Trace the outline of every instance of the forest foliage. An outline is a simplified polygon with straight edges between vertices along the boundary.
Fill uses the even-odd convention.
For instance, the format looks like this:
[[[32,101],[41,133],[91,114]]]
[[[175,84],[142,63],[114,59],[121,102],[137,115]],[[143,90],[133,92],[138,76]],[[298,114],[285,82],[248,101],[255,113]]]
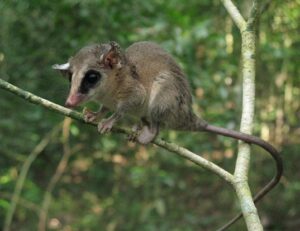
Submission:
[[[0,89],[0,228],[3,224],[11,205],[11,197],[28,157],[36,155],[29,168],[13,218],[12,230],[37,230],[42,221],[47,201],[49,206],[46,222],[48,230],[213,230],[223,224],[240,210],[233,190],[216,176],[184,159],[152,145],[144,146],[128,142],[125,136],[119,134],[99,135],[95,128],[76,122],[38,106],[30,104]],[[219,0],[184,1],[176,0],[164,1],[76,0],[47,1],[27,0],[2,0],[0,4],[1,17],[0,24],[0,77],[22,88],[59,104],[64,104],[69,88],[69,83],[50,67],[56,63],[64,63],[82,47],[88,44],[116,41],[124,48],[136,41],[148,40],[156,42],[170,52],[187,74],[194,96],[194,110],[210,123],[238,130],[241,112],[241,89],[240,60],[241,46],[239,32]],[[268,141],[281,150],[285,168],[285,172],[281,182],[258,206],[259,214],[267,230],[297,230],[300,224],[300,181],[299,159],[300,141],[300,68],[300,0],[266,1],[257,32],[257,63],[255,119],[254,134]],[[231,139],[204,133],[164,131],[159,135],[166,140],[180,144],[232,172],[236,156],[237,142]],[[250,185],[254,194],[274,175],[274,163],[264,151],[253,146],[250,174]],[[250,1],[236,1],[243,14],[247,17]],[[245,224],[240,220],[231,230],[244,230]],[[122,122],[121,126],[127,127],[131,123],[129,119]]]

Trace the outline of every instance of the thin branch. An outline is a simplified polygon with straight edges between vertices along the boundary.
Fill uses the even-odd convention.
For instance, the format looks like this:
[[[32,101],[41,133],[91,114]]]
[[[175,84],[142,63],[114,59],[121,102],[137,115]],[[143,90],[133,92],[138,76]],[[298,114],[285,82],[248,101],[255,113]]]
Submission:
[[[245,29],[246,23],[245,19],[243,17],[236,6],[235,6],[231,0],[221,0],[224,6],[228,12],[238,28],[242,31]]]
[[[221,168],[217,165],[213,163],[198,155],[184,148],[172,143],[170,143],[160,139],[157,139],[153,142],[157,145],[172,152],[176,153],[185,158],[188,159],[196,164],[200,165],[204,168],[216,174],[220,177],[224,179],[229,183],[233,184],[233,178],[232,174]]]
[[[46,225],[48,213],[49,206],[51,202],[52,198],[52,193],[56,185],[59,181],[64,173],[67,166],[70,158],[73,153],[79,151],[78,146],[76,146],[71,150],[69,143],[69,135],[71,120],[70,118],[65,118],[63,125],[62,134],[63,132],[63,155],[57,167],[57,168],[48,185],[45,193],[41,208],[40,217],[39,215],[38,230],[41,231],[45,231],[46,229]]]
[[[255,24],[259,16],[259,13],[257,0],[254,0],[251,10],[250,16],[247,22],[247,30],[242,32],[242,62],[243,70],[242,68],[243,82],[243,98],[242,115],[240,129],[243,133],[252,134],[254,116],[255,94],[255,72],[256,68],[255,57],[255,42],[256,38],[255,29]],[[250,161],[250,145],[244,143],[240,143],[238,149],[238,153],[234,175],[236,183],[234,184],[241,206],[242,211],[245,218],[248,230],[254,230],[258,231],[263,229],[262,225],[258,216],[251,193],[248,182],[248,176]]]
[[[255,93],[255,24],[259,16],[258,5],[257,0],[253,0],[253,5],[251,9],[250,16],[246,24],[244,21],[242,27],[236,22],[238,17],[236,16],[234,12],[236,8],[231,1],[227,1],[229,6],[224,5],[235,22],[240,29],[242,38],[242,66],[243,86],[242,109],[240,131],[247,134],[252,134],[254,113]],[[257,231],[264,230],[259,219],[256,208],[254,204],[248,182],[248,175],[250,159],[250,145],[239,141],[238,152],[234,175],[234,185],[248,229]],[[219,230],[225,230],[241,216],[239,215]]]
[[[55,137],[59,130],[60,126],[56,126],[51,132],[47,134],[29,155],[28,157],[22,166],[20,173],[20,175],[16,183],[15,189],[13,195],[12,194],[11,204],[6,214],[5,219],[3,230],[5,231],[9,231],[15,210],[20,198],[21,192],[30,167],[33,162],[37,157],[46,147],[52,139],[54,137]]]
[[[71,110],[64,107],[56,104],[50,101],[37,96],[27,91],[25,91],[15,86],[0,78],[0,88],[8,91],[24,99],[29,102],[42,106],[57,113],[70,117],[80,122],[86,123],[97,127],[96,123],[88,123],[84,121],[82,114],[76,111]],[[233,178],[232,174],[231,174],[215,164],[188,150],[173,143],[169,143],[158,138],[152,142],[165,149],[175,153],[185,158],[190,160],[196,164],[203,167],[203,168],[207,169],[216,174],[222,178],[229,183],[233,183]],[[129,135],[131,133],[123,128],[113,127],[112,132],[125,134]]]
[[[59,112],[59,113],[72,118],[81,122],[84,122],[84,120],[81,114],[81,113],[71,110],[57,104],[53,103],[50,101],[37,96],[27,91],[25,91],[15,86],[0,78],[0,88],[4,89],[34,104],[41,105],[52,111]]]
[[[260,11],[259,9],[257,0],[254,0],[253,3],[252,7],[250,11],[250,15],[247,21],[247,30],[254,30],[255,28],[255,24],[257,21],[260,15]]]

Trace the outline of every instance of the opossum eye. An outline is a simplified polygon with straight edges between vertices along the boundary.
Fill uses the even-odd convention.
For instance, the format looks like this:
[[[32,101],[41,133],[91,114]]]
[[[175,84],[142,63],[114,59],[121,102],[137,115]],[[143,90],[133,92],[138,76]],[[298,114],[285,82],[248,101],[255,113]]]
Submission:
[[[90,88],[94,87],[96,84],[101,78],[101,74],[97,71],[93,70],[90,70],[86,72],[83,79],[81,83],[80,90],[80,92],[85,94],[86,93],[88,92]]]
[[[101,75],[100,73],[96,71],[91,70],[89,71],[85,74],[84,81],[91,85],[93,85],[97,83],[100,79]]]

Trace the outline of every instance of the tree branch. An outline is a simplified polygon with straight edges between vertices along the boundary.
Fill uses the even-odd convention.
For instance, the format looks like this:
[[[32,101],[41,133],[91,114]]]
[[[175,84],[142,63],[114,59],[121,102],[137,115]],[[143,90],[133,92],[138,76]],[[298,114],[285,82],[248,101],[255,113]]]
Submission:
[[[255,91],[255,23],[259,15],[257,0],[253,0],[253,5],[251,9],[250,16],[247,23],[241,21],[242,16],[235,10],[236,8],[231,1],[223,1],[224,5],[235,22],[240,29],[242,38],[242,65],[243,87],[242,115],[241,120],[240,131],[244,133],[250,134],[252,133],[254,113]],[[259,219],[255,205],[253,201],[248,183],[248,175],[250,159],[250,146],[240,141],[238,149],[238,155],[234,175],[234,187],[236,191],[247,226],[248,230],[258,231],[263,230],[263,228]],[[240,216],[239,215],[227,224],[219,230],[224,230],[236,221]]]
[[[42,106],[48,109],[57,113],[62,114],[69,117],[74,119],[80,122],[86,123],[97,127],[97,123],[85,122],[81,113],[71,110],[47,100],[37,96],[27,91],[25,91],[15,86],[0,78],[0,88],[12,93],[24,99],[29,102]],[[227,182],[231,184],[233,183],[233,175],[228,172],[217,165],[194,153],[188,150],[173,143],[169,143],[158,138],[151,142],[169,151],[177,154],[208,170],[218,175]],[[123,128],[113,127],[112,132],[125,134],[129,135],[131,133]]]
[[[252,8],[251,8],[249,17],[247,21],[246,27],[248,30],[252,30],[252,32],[255,28],[255,25],[261,13],[261,12],[258,7],[258,3],[257,0],[254,0],[253,3]]]
[[[48,211],[52,198],[52,193],[57,183],[58,183],[66,169],[70,158],[72,154],[80,150],[80,146],[76,146],[72,149],[70,148],[69,139],[70,126],[72,121],[70,118],[66,117],[63,123],[62,135],[63,139],[62,143],[63,145],[63,154],[61,159],[57,167],[55,172],[51,178],[50,181],[47,186],[43,201],[41,207],[39,217],[38,227],[37,231],[45,231],[47,222]]]
[[[246,23],[245,19],[243,17],[240,13],[236,6],[235,6],[231,0],[221,0],[224,6],[228,12],[238,28],[242,31],[245,29]]]

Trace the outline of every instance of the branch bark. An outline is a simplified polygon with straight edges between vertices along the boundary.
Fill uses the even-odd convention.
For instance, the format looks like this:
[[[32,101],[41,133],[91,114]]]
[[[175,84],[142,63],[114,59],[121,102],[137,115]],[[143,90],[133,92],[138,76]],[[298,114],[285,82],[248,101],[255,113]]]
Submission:
[[[242,43],[242,65],[243,87],[242,117],[241,120],[240,131],[248,134],[252,133],[254,113],[255,93],[255,28],[257,19],[259,15],[257,0],[254,0],[249,19],[245,22],[235,6],[230,0],[222,0],[224,6],[241,31]],[[241,208],[248,230],[258,231],[263,230],[251,193],[248,182],[248,175],[250,159],[250,147],[248,144],[240,142],[239,144],[238,153],[234,175],[234,184],[233,184],[240,202]],[[234,219],[220,230],[224,230],[232,224],[237,219]]]
[[[243,31],[246,25],[246,21],[245,20],[241,14],[238,9],[233,3],[231,0],[221,0],[224,6],[228,12],[232,19],[236,25],[240,30],[241,31]]]
[[[93,126],[97,126],[96,123],[85,122],[81,113],[77,112],[54,103],[48,100],[44,99],[29,92],[21,89],[15,86],[0,78],[0,88],[1,88],[22,98],[31,103],[39,105],[57,113],[67,116],[76,120],[83,123],[86,123]],[[217,165],[194,153],[176,144],[164,141],[158,138],[152,143],[169,151],[179,155],[208,170],[214,173],[223,179],[227,182],[231,184],[233,183],[233,175],[227,171],[223,169]],[[120,133],[129,135],[131,133],[127,130],[122,128],[113,127],[112,132],[116,133]]]

